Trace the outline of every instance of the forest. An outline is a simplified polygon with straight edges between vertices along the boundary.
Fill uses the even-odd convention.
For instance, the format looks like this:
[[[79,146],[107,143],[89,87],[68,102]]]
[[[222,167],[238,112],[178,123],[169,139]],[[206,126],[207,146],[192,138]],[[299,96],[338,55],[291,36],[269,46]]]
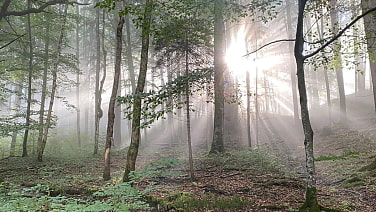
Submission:
[[[376,0],[0,0],[0,211],[228,211],[371,212],[376,211],[376,69]]]

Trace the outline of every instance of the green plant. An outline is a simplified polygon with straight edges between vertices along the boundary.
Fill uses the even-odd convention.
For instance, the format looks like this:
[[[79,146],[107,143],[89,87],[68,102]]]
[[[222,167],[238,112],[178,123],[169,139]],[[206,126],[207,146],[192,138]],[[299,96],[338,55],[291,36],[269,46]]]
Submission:
[[[338,160],[345,159],[349,157],[354,157],[352,158],[358,157],[360,153],[355,151],[348,151],[346,152],[341,155],[324,155],[320,156],[317,158],[315,158],[315,161],[321,161],[334,160]]]

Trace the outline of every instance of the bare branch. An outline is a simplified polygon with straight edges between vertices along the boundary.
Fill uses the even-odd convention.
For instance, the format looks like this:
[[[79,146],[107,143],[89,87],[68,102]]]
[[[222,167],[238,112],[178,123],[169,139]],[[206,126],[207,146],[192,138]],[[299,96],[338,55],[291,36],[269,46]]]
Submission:
[[[0,47],[0,50],[8,46],[17,40],[25,35],[25,34],[19,36],[13,40],[9,42],[3,46]]]
[[[0,20],[5,17],[12,16],[21,16],[33,13],[40,13],[45,11],[43,10],[49,6],[59,4],[67,4],[72,5],[76,4],[81,5],[88,5],[90,4],[86,4],[77,2],[70,2],[67,0],[53,0],[48,2],[47,2],[37,8],[31,8],[26,10],[20,11],[7,11],[9,4],[4,7],[4,5],[2,6],[0,16]]]
[[[261,50],[262,49],[272,44],[283,42],[293,42],[297,40],[295,39],[283,39],[279,40],[276,40],[268,43],[253,51],[246,53],[248,54],[243,55],[243,57],[246,57]]]
[[[335,41],[341,36],[345,33],[345,31],[355,24],[356,22],[365,16],[375,11],[376,11],[376,7],[371,9],[370,9],[364,13],[360,15],[357,17],[352,21],[345,27],[336,35],[333,37],[327,42],[319,48],[317,49],[313,52],[304,56],[303,55],[303,59],[307,59],[315,55],[328,46]]]

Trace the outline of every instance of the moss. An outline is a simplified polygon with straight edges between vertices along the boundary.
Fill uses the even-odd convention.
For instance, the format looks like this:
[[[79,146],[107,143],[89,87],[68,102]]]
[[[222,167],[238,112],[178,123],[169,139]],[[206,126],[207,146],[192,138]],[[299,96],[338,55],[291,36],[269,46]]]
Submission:
[[[358,170],[361,171],[367,171],[376,170],[376,159],[370,164],[365,166]]]
[[[320,212],[320,207],[317,200],[317,190],[314,186],[314,188],[307,188],[306,191],[306,196],[304,204],[299,208],[299,212]]]
[[[224,197],[217,197],[213,195],[208,195],[201,198],[195,197],[191,193],[183,192],[174,192],[167,197],[159,199],[154,197],[148,197],[148,202],[153,205],[157,205],[158,208],[161,208],[166,211],[170,210],[179,211],[191,211],[205,209],[212,209],[233,210],[238,210],[246,207],[252,204],[247,199],[236,196],[230,198]]]
[[[344,188],[348,188],[364,185],[364,184],[363,180],[356,175],[352,175],[354,176],[350,176],[352,177],[348,179],[343,182],[342,185]]]

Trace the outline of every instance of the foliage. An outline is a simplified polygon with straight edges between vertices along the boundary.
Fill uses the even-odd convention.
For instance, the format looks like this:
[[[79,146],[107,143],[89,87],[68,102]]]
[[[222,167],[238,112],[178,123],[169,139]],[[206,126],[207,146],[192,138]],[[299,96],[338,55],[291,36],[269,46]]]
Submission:
[[[355,151],[348,151],[346,152],[341,155],[331,155],[333,154],[328,155],[324,155],[320,156],[317,158],[315,158],[315,161],[321,161],[334,160],[338,160],[345,159],[349,157],[358,157],[360,153]]]
[[[103,190],[95,192],[91,197],[85,200],[73,197],[59,196],[54,197],[50,195],[52,191],[48,186],[39,184],[30,188],[25,188],[20,191],[15,185],[4,183],[0,183],[0,189],[1,193],[0,200],[0,211],[78,211],[121,211],[144,210],[149,210],[150,208],[148,204],[143,200],[143,194],[138,190],[127,183],[120,184],[118,185],[105,187]]]
[[[181,164],[180,160],[176,158],[162,158],[158,160],[153,162],[152,162],[142,170],[135,171],[131,172],[131,183],[135,182],[139,182],[142,181],[147,178],[157,178],[182,175],[181,174],[181,172],[175,171],[167,170],[175,167]]]
[[[163,86],[161,86],[157,92],[153,90],[146,93],[136,94],[130,94],[123,97],[118,97],[117,99],[119,104],[126,104],[125,113],[125,117],[130,120],[134,111],[132,109],[133,102],[137,99],[143,99],[143,105],[140,112],[141,114],[141,119],[145,121],[141,124],[141,128],[149,127],[152,123],[160,118],[163,118],[165,114],[170,113],[174,113],[174,108],[180,109],[187,103],[180,99],[180,95],[184,94],[187,83],[189,84],[190,90],[190,96],[194,92],[204,91],[207,89],[206,84],[212,81],[212,69],[198,69],[186,75],[177,78]],[[159,107],[162,103],[167,103],[163,109]]]

